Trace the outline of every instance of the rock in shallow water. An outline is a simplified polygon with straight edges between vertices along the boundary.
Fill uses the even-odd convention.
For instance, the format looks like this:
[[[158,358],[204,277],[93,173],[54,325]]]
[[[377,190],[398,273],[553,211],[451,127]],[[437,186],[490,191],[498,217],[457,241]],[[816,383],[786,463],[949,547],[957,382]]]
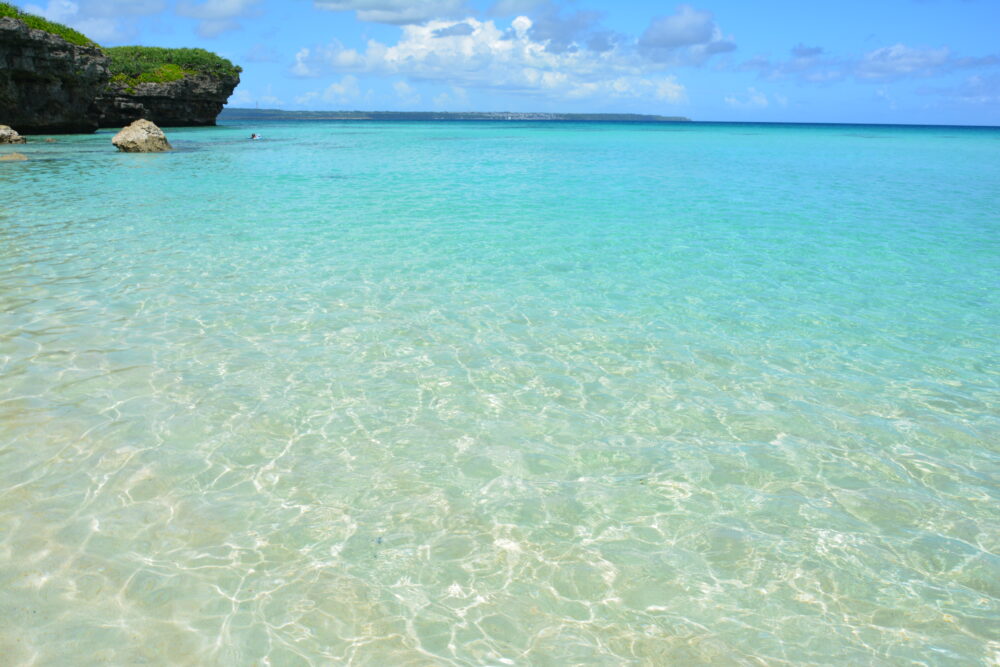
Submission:
[[[140,119],[123,128],[111,141],[121,152],[162,152],[172,150],[172,147],[161,129],[148,120]]]
[[[0,161],[27,161],[28,159],[26,155],[19,153],[16,152],[0,156]]]
[[[6,125],[0,125],[0,144],[21,144],[26,143],[26,139],[10,127]]]

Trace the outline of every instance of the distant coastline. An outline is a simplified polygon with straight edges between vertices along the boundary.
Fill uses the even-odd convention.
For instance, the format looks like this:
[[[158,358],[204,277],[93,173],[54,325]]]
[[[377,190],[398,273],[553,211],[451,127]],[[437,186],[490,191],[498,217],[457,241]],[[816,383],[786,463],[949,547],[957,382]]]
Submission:
[[[520,112],[407,112],[385,111],[291,111],[266,109],[224,108],[219,117],[220,120],[362,120],[389,121],[562,121],[595,122],[692,122],[687,117],[635,114],[596,114],[574,113]]]

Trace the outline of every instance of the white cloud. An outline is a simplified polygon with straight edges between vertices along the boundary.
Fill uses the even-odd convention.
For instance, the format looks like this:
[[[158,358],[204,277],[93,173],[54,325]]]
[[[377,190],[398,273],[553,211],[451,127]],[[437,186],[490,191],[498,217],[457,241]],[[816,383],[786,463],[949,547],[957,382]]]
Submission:
[[[200,36],[209,38],[214,37],[224,32],[237,29],[241,27],[237,19],[253,13],[261,0],[204,0],[200,3],[196,3],[189,0],[182,0],[176,10],[178,15],[199,20],[197,30]]]
[[[227,102],[227,106],[241,107],[246,105],[247,106],[255,103],[256,99],[249,90],[239,86],[229,98]]]
[[[401,39],[391,46],[371,39],[363,51],[347,48],[335,41],[325,46],[300,49],[292,70],[297,76],[319,76],[329,72],[362,72],[385,76],[404,76],[411,79],[436,81],[463,88],[491,89],[572,99],[590,97],[658,99],[673,103],[684,101],[684,87],[672,76],[651,72],[648,64],[635,55],[615,48],[601,53],[585,49],[572,49],[555,53],[546,48],[546,43],[531,37],[532,20],[522,16],[512,20],[510,30],[502,30],[493,22],[468,18],[463,22],[472,28],[470,34],[453,34],[446,29],[456,25],[451,21],[430,21],[425,24],[403,26]]]
[[[328,45],[314,48],[302,48],[296,53],[295,62],[291,70],[292,74],[301,77],[318,77],[328,71],[355,70],[361,70],[366,69],[365,57],[355,50],[345,48],[339,41],[335,40]]]
[[[362,21],[402,25],[420,23],[433,19],[439,19],[455,16],[463,12],[465,4],[464,0],[315,0],[315,7],[331,11],[355,11],[358,19]]]
[[[132,38],[136,33],[134,23],[135,17],[157,13],[165,9],[166,5],[165,0],[81,0],[77,2],[70,0],[49,0],[45,6],[30,4],[25,6],[25,11],[42,16],[50,20],[66,24],[98,42],[114,42]]]
[[[43,7],[38,5],[30,4],[26,5],[24,10],[29,13],[39,15],[50,20],[58,22],[67,23],[79,18],[79,7],[77,3],[66,0],[49,0],[47,6]]]
[[[25,10],[68,25],[99,42],[115,42],[133,39],[137,33],[136,18],[164,12],[167,8],[167,0],[49,0],[45,6],[31,4],[26,6]],[[238,18],[251,14],[262,0],[182,0],[175,9],[178,15],[199,20],[197,31],[202,37],[213,37],[223,32],[239,28]]]
[[[757,56],[743,63],[738,69],[756,71],[763,78],[775,80],[779,79],[792,78],[811,83],[829,83],[841,80],[848,76],[850,67],[848,62],[827,56],[823,48],[806,46],[800,43],[791,49],[792,58],[782,61],[773,61],[764,55]]]
[[[284,105],[284,100],[274,95],[272,86],[268,85],[262,93],[258,94],[242,85],[239,85],[229,99],[226,106],[239,107],[259,106],[266,108],[276,108]]]
[[[957,70],[987,67],[1000,63],[1000,56],[964,57],[957,56],[948,47],[932,48],[915,48],[900,44],[882,47],[853,58],[837,58],[830,56],[821,47],[809,47],[799,44],[791,50],[792,58],[782,61],[773,61],[763,56],[758,56],[741,64],[740,69],[757,71],[762,78],[771,79],[793,78],[810,83],[828,83],[842,80],[852,76],[861,81],[880,83],[906,78],[923,78],[936,76]]]
[[[320,92],[311,91],[304,94],[295,98],[295,104],[302,106],[309,106],[316,100],[320,97]]]
[[[725,103],[731,107],[743,109],[761,109],[769,107],[769,101],[766,94],[753,87],[748,87],[746,95],[742,96],[733,95],[725,97]]]
[[[117,21],[105,18],[79,19],[71,23],[72,27],[98,43],[111,42],[119,42],[127,40],[135,34],[135,29],[121,26]]]
[[[987,105],[1000,108],[1000,71],[988,74],[968,76],[963,82],[956,86],[940,87],[923,87],[917,90],[918,95],[935,95],[966,104],[979,105]]]
[[[654,19],[638,41],[638,47],[641,54],[654,61],[664,63],[701,65],[714,55],[736,50],[736,45],[732,38],[724,37],[711,12],[698,10],[689,5],[680,5],[676,14]]]
[[[321,97],[325,102],[344,103],[353,101],[361,97],[361,92],[357,78],[352,75],[345,75],[339,82],[335,82],[331,84],[322,92]]]
[[[373,91],[369,90],[362,94],[359,81],[355,76],[349,74],[344,76],[338,81],[331,84],[324,90],[308,92],[295,98],[295,103],[301,106],[315,106],[317,102],[322,102],[327,106],[332,104],[341,105],[347,105],[363,99],[367,99],[371,97]]]
[[[929,75],[947,65],[951,59],[950,50],[946,47],[935,49],[919,49],[908,47],[902,44],[880,48],[865,54],[857,66],[857,73],[860,78],[871,79],[893,78],[910,75]]]
[[[404,81],[398,81],[393,84],[393,88],[396,94],[404,105],[409,106],[415,106],[419,104],[421,100],[421,96],[417,90],[411,85]]]
[[[453,86],[450,93],[442,93],[436,96],[433,100],[433,105],[436,110],[454,110],[468,107],[468,98],[467,91],[461,87]]]

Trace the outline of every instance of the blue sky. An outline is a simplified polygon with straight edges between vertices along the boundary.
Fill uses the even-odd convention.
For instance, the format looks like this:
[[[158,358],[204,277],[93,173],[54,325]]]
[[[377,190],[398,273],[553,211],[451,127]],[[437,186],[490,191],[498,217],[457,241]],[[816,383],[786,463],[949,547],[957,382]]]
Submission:
[[[229,106],[296,109],[573,111],[580,112],[629,112],[687,116],[699,120],[977,124],[1000,126],[1000,0],[883,0],[824,2],[793,0],[700,0],[691,3],[597,0],[17,0],[20,7],[73,26],[105,45],[199,46],[222,54],[243,67],[242,82]]]

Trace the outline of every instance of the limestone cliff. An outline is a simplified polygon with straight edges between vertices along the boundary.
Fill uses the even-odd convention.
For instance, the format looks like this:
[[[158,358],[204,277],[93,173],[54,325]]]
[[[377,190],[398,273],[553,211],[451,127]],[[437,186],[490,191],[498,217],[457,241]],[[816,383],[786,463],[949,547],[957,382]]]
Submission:
[[[180,79],[166,82],[145,82],[133,84],[112,81],[97,102],[100,112],[99,127],[122,127],[142,118],[164,127],[215,125],[217,116],[239,82],[239,75],[219,76],[199,73],[187,75]]]
[[[22,20],[6,17],[0,19],[0,122],[9,125],[23,134],[94,132],[99,126],[100,111],[93,102],[107,85],[109,78],[109,60],[100,48],[76,45],[46,31],[29,28]]]
[[[198,48],[172,49],[133,46],[103,49],[84,35],[70,28],[27,13],[8,3],[0,1],[0,122],[23,134],[75,133],[92,132],[101,127],[122,127],[142,118],[163,126],[212,125],[239,81],[240,67],[215,54]]]

